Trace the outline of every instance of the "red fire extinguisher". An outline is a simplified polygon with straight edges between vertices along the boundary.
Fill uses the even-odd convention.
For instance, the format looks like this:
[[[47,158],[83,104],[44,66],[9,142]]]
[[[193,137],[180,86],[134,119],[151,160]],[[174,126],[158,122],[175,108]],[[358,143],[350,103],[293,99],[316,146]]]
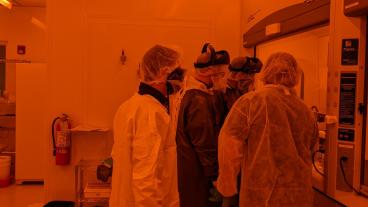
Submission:
[[[70,164],[71,156],[71,124],[69,116],[65,114],[64,114],[60,117],[58,117],[53,120],[52,127],[52,132],[53,150],[53,154],[55,158],[56,165],[66,165]]]

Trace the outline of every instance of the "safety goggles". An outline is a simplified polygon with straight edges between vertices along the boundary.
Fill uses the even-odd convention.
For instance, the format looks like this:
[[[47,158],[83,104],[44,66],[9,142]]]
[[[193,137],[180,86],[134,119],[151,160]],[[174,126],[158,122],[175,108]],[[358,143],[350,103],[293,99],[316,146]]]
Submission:
[[[253,83],[253,80],[251,79],[234,79],[228,78],[228,83],[230,86],[231,87],[237,89],[243,88],[248,86]]]
[[[212,78],[221,78],[225,77],[226,73],[224,72],[217,72],[219,73],[215,73],[208,75]]]
[[[184,79],[186,70],[179,66],[177,67],[170,73],[169,74],[167,78],[167,80],[176,80],[183,81]]]

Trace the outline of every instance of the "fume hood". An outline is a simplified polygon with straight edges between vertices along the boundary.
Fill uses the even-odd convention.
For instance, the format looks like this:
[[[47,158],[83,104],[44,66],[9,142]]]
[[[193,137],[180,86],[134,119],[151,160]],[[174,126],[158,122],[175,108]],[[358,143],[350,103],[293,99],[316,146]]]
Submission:
[[[361,16],[366,15],[368,14],[368,1],[366,0],[344,0],[344,12],[346,16],[353,17]]]
[[[252,47],[260,43],[271,40],[284,35],[321,25],[329,23],[330,15],[330,0],[307,0],[303,1],[284,1],[279,3],[277,2],[265,5],[262,3],[251,3],[259,6],[255,9],[246,11],[245,20],[247,22],[245,26],[245,32],[243,38],[243,43],[246,48]]]

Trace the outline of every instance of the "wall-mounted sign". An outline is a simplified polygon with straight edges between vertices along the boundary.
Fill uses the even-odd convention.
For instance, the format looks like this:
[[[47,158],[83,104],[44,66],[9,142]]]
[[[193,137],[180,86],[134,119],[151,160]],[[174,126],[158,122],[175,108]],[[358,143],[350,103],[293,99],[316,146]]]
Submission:
[[[342,73],[341,75],[340,90],[340,98],[339,119],[339,123],[342,125],[354,125],[355,121],[356,97],[356,91],[357,77],[356,73]]]
[[[22,45],[18,45],[17,48],[17,54],[20,55],[25,55],[26,53],[26,46]]]
[[[342,54],[341,65],[357,65],[358,63],[358,59],[359,43],[359,39],[343,39],[342,42]]]

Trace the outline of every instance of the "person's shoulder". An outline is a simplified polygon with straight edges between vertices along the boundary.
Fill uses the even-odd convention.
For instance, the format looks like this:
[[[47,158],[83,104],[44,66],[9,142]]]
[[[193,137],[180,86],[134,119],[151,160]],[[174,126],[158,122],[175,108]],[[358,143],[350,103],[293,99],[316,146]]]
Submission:
[[[313,123],[316,121],[316,117],[314,113],[301,98],[298,97],[299,104],[297,104],[298,110],[302,111],[300,112],[305,118],[309,119],[310,122]]]
[[[182,102],[184,105],[193,106],[203,106],[208,104],[211,102],[211,98],[213,98],[211,95],[203,91],[195,89],[187,90],[183,98]]]
[[[236,102],[237,105],[240,106],[250,105],[253,103],[265,102],[263,100],[268,98],[270,95],[270,91],[265,88],[262,88],[260,89],[246,93],[239,98]]]
[[[259,96],[261,96],[261,95],[260,91],[251,91],[249,92],[248,92],[242,95],[238,100],[244,101],[248,101],[253,99]]]
[[[135,105],[134,103],[138,103],[134,100],[136,100],[136,94],[134,95],[123,102],[118,108],[117,113],[119,113],[123,112],[125,113],[124,111],[127,110],[129,110],[130,106]]]
[[[255,91],[255,95],[260,96],[270,95],[275,94],[275,92],[277,89],[269,87],[264,87],[262,88],[258,89],[260,90]]]
[[[266,100],[272,99],[278,96],[278,91],[273,88],[264,87],[262,88],[257,90],[251,93],[249,93],[249,99],[257,100],[264,99],[268,99]]]
[[[197,96],[210,96],[210,94],[206,93],[206,92],[199,89],[190,89],[185,92],[185,96],[191,97],[192,95],[192,97]]]
[[[116,114],[117,116],[119,115],[126,116],[130,114],[134,117],[135,116],[139,114],[140,115],[149,115],[155,114],[158,112],[166,112],[164,107],[153,97],[148,95],[141,95],[137,93],[138,94],[135,94],[124,102],[120,106]]]
[[[197,100],[206,100],[210,98],[211,96],[211,95],[201,90],[195,89],[191,89],[187,91],[186,92],[184,96],[184,99]]]
[[[133,110],[135,109],[133,108],[149,108],[150,97],[149,97],[145,95],[141,95],[137,93],[135,94],[123,102],[119,107],[118,111]],[[126,113],[125,111],[124,113]]]

